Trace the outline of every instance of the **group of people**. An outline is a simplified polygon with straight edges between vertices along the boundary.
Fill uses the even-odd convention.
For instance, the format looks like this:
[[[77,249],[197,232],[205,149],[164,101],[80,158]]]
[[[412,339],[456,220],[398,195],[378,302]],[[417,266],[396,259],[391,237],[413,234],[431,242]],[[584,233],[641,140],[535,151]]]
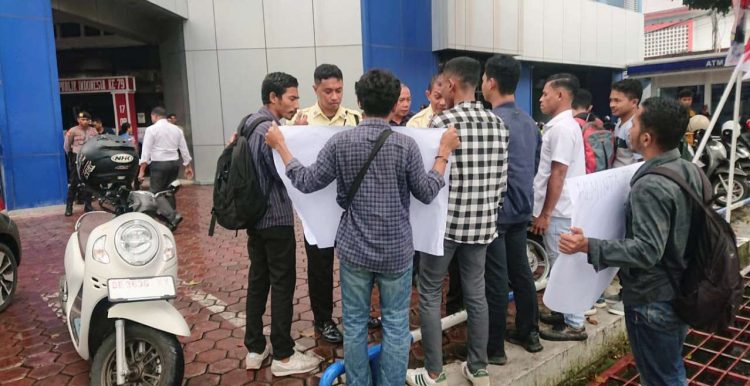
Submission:
[[[510,56],[495,55],[483,65],[468,56],[452,59],[433,77],[426,92],[430,105],[416,114],[409,114],[410,89],[387,70],[369,70],[354,84],[359,109],[342,107],[343,75],[336,65],[324,64],[315,69],[313,87],[318,103],[299,110],[298,81],[291,75],[279,72],[267,74],[261,89],[263,105],[253,117],[269,121],[258,124],[248,140],[260,183],[268,197],[268,211],[248,233],[248,249],[251,263],[248,281],[245,366],[258,370],[271,352],[263,335],[263,314],[271,291],[271,318],[272,374],[279,376],[316,370],[321,359],[296,351],[290,334],[296,270],[292,204],[273,163],[272,150],[279,152],[293,186],[305,193],[317,191],[336,181],[338,204],[345,209],[336,237],[343,308],[343,335],[332,318],[333,248],[317,248],[306,240],[307,272],[315,329],[327,342],[343,342],[348,384],[370,384],[373,380],[367,354],[368,329],[383,324],[382,351],[377,379],[379,384],[435,385],[448,383],[443,367],[441,316],[443,281],[450,270],[468,317],[467,361],[462,364],[462,374],[475,385],[489,385],[488,364],[506,364],[505,340],[535,352],[543,349],[540,340],[586,340],[584,314],[544,314],[540,319],[551,327],[540,330],[535,287],[526,255],[526,229],[543,235],[552,265],[561,253],[586,252],[595,268],[621,267],[622,300],[634,353],[645,384],[672,384],[664,379],[685,380],[677,367],[684,328],[668,302],[674,295],[664,273],[654,266],[666,250],[680,252],[686,243],[683,236],[675,237],[670,216],[689,218],[690,211],[678,188],[649,175],[634,185],[629,202],[628,240],[613,241],[586,239],[581,230],[571,228],[571,202],[564,189],[565,179],[585,174],[584,145],[576,115],[591,112],[591,97],[572,74],[556,74],[547,79],[540,101],[541,112],[551,117],[541,133],[533,119],[516,105],[514,95],[520,76],[520,64]],[[641,104],[642,88],[637,80],[624,79],[613,84],[609,106],[619,119],[616,128],[616,167],[645,159],[644,170],[659,164],[674,167],[694,182],[698,172],[672,154],[686,128],[687,114],[676,102],[653,98]],[[449,197],[443,256],[414,252],[409,217],[409,196],[429,204],[444,186],[443,173],[450,173]],[[278,126],[284,124],[357,127],[332,136],[311,166],[301,165],[287,147]],[[426,172],[414,139],[389,130],[394,125],[445,128],[432,169]],[[413,270],[417,271],[424,368],[407,370],[409,347],[409,306]],[[515,290],[516,330],[505,331],[509,285]],[[377,284],[382,320],[371,317],[371,291]],[[382,144],[360,181],[356,181],[376,143]],[[474,99],[478,86],[492,111]],[[677,204],[684,212],[670,211]]]
[[[100,118],[92,118],[87,111],[82,111],[77,114],[77,125],[67,130],[64,136],[64,148],[68,171],[68,188],[66,202],[65,216],[71,216],[73,212],[73,205],[77,197],[83,201],[85,213],[94,210],[91,203],[92,199],[91,193],[81,187],[81,181],[76,166],[78,154],[85,143],[92,138],[102,134],[117,135],[132,143],[135,148],[140,150],[141,155],[136,184],[136,188],[144,179],[147,166],[149,167],[150,177],[149,190],[154,193],[166,190],[169,184],[177,179],[180,168],[183,165],[186,178],[191,179],[193,175],[190,155],[183,131],[176,123],[177,118],[175,114],[167,114],[163,107],[156,107],[151,112],[151,120],[153,124],[142,131],[138,143],[133,135],[133,129],[127,121],[122,123],[119,133],[115,133],[113,129],[104,127]],[[176,211],[175,199],[172,197],[167,200],[169,204],[160,206],[159,212],[167,221],[170,228],[174,230],[182,220],[182,216]]]

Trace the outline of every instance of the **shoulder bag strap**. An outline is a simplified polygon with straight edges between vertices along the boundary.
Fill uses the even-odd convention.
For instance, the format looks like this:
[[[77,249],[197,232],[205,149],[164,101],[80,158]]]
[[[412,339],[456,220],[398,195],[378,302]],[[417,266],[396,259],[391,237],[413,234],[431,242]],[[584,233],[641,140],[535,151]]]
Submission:
[[[392,134],[392,129],[385,129],[379,136],[367,160],[355,178],[355,179],[349,189],[345,205],[343,210],[347,211],[351,205],[352,201],[358,190],[370,165],[390,134]]]

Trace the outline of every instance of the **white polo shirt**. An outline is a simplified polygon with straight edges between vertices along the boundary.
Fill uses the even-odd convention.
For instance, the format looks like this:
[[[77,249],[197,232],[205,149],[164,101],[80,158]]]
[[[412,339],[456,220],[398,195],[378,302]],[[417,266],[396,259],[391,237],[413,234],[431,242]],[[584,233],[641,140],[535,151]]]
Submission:
[[[534,179],[534,201],[533,216],[538,218],[543,208],[547,190],[547,185],[551,172],[551,163],[555,161],[568,166],[566,178],[578,177],[585,174],[585,160],[581,127],[573,117],[572,110],[566,110],[554,117],[546,124],[542,139],[542,143],[539,166]],[[553,217],[572,218],[572,211],[570,198],[564,188],[552,214]]]

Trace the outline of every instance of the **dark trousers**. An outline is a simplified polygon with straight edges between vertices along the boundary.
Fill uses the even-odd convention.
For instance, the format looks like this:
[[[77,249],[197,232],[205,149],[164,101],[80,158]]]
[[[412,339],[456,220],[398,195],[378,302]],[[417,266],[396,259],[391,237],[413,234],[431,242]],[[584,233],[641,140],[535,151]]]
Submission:
[[[178,178],[181,162],[179,159],[172,161],[152,161],[149,166],[150,174],[150,184],[149,191],[153,193],[161,192],[167,189],[170,184]],[[166,199],[169,205],[159,205],[159,213],[170,221],[174,221],[176,214],[176,203],[174,195],[167,195]]]
[[[463,298],[463,293],[461,285],[461,280],[460,269],[458,259],[453,259],[450,263],[448,270],[449,272],[449,288],[446,297],[446,315],[452,315],[464,309]]]
[[[305,238],[305,249],[307,257],[307,265],[308,285],[312,311],[314,316],[315,322],[321,323],[332,319],[333,303],[333,276],[334,248],[319,248],[315,245],[310,245]]]
[[[77,193],[87,206],[91,205],[91,195],[85,188],[81,188],[81,181],[78,174],[76,165],[77,155],[76,153],[69,153],[67,156],[68,182],[68,186],[66,202],[67,205],[72,205],[76,197]]]
[[[249,352],[262,353],[267,345],[263,332],[263,318],[270,289],[271,294],[271,342],[275,359],[285,359],[293,354],[294,342],[291,336],[291,328],[293,309],[293,298],[296,280],[295,236],[293,226],[281,226],[264,229],[248,231],[248,251],[250,258],[246,304],[246,329],[244,343]]]
[[[508,303],[509,281],[514,293],[514,300],[516,308],[515,325],[519,337],[524,338],[532,331],[538,331],[538,308],[535,285],[527,257],[527,230],[528,222],[503,225],[498,227],[498,237],[488,246],[485,267],[485,282],[486,294],[489,307],[489,325],[488,354],[493,356],[504,352],[504,342],[506,330],[506,320]]]

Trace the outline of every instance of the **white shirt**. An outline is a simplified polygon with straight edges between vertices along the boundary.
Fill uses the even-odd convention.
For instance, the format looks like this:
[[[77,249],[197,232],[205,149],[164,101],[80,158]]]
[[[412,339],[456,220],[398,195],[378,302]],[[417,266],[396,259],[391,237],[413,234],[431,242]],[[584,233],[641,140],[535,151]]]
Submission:
[[[551,119],[545,126],[542,143],[539,166],[534,179],[534,200],[533,217],[539,217],[544,205],[547,189],[547,185],[551,172],[551,165],[553,161],[569,166],[565,179],[585,175],[585,160],[582,134],[580,126],[573,117],[572,110],[566,110]],[[552,217],[571,218],[572,214],[571,199],[564,188],[552,213]]]
[[[178,159],[182,154],[183,165],[188,165],[192,159],[189,152],[183,132],[178,126],[168,122],[165,117],[147,128],[144,137],[140,164],[147,163],[154,161],[173,161]],[[178,155],[178,148],[180,153]]]
[[[633,121],[635,114],[630,119],[624,122],[620,119],[615,127],[614,132],[617,138],[624,140],[628,148],[622,148],[618,147],[616,150],[616,155],[613,163],[613,167],[617,167],[626,166],[641,160],[643,158],[637,153],[635,153],[630,150],[630,140],[629,133],[633,125]]]

